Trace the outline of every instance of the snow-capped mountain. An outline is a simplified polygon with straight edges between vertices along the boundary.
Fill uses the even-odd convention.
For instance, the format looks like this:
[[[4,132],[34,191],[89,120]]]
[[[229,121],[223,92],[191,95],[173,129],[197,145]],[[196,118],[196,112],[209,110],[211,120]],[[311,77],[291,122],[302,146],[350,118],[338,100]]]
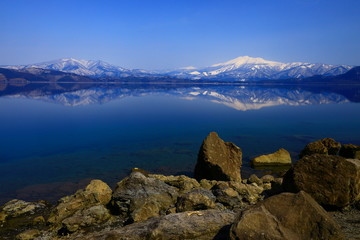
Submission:
[[[6,68],[24,71],[37,68],[54,70],[68,73],[72,73],[83,76],[98,77],[157,77],[168,76],[177,78],[197,80],[238,81],[268,79],[282,79],[295,78],[299,79],[309,77],[316,75],[331,76],[342,74],[353,68],[351,66],[343,65],[338,65],[316,64],[296,62],[292,63],[284,63],[273,61],[269,61],[262,58],[255,58],[247,56],[242,56],[223,63],[215,64],[209,67],[200,68],[190,67],[182,68],[160,72],[154,72],[136,69],[128,69],[113,65],[102,61],[84,60],[80,60],[69,58],[35,64],[16,66],[6,66]]]
[[[6,68],[18,70],[24,70],[32,68],[36,68],[47,69],[65,72],[72,73],[83,76],[100,77],[123,77],[132,76],[138,74],[142,74],[147,73],[140,70],[132,70],[112,65],[103,61],[97,60],[98,61],[90,60],[79,60],[71,58],[62,59],[46,62],[35,64],[24,65],[16,66],[7,66]]]
[[[268,79],[304,78],[316,75],[321,75],[330,76],[342,74],[353,68],[351,66],[343,65],[338,65],[316,64],[296,62],[292,63],[284,63],[266,60],[262,58],[255,58],[247,56],[242,56],[223,63],[215,64],[209,67],[201,68],[196,68],[178,69],[175,71],[168,72],[167,74],[178,77],[196,79],[214,79],[218,80],[223,79],[230,80],[245,80]]]

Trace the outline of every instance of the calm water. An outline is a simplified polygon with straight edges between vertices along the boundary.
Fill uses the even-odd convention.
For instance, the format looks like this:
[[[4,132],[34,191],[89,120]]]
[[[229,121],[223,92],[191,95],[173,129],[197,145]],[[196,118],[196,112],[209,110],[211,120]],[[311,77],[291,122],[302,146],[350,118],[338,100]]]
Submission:
[[[284,148],[291,152],[294,162],[297,155],[306,143],[325,137],[331,137],[343,143],[360,144],[360,89],[352,87],[312,88],[286,87],[276,88],[229,86],[161,86],[120,85],[98,86],[72,85],[37,85],[0,87],[0,133],[0,203],[13,198],[19,198],[27,200],[46,199],[51,201],[71,192],[87,183],[90,178],[102,179],[112,186],[129,173],[130,168],[137,167],[153,172],[167,174],[186,174],[191,176],[196,161],[197,153],[202,141],[210,131],[215,131],[226,141],[230,141],[242,148],[244,156],[243,171],[244,176],[254,171],[249,168],[249,158]]]

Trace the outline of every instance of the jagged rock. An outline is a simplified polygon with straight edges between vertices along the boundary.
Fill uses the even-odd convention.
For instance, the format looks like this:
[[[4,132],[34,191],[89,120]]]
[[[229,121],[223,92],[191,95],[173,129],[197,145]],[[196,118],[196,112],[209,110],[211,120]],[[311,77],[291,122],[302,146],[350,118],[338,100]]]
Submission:
[[[255,183],[259,186],[263,184],[263,182],[254,174],[253,174],[248,178],[248,182],[251,183]]]
[[[30,229],[28,230],[27,230],[21,233],[16,236],[16,239],[21,240],[32,240],[39,236],[40,235],[40,231],[37,229]]]
[[[195,189],[179,197],[176,205],[177,211],[178,212],[190,211],[195,210],[201,210],[212,209],[216,207],[216,206],[215,202],[216,198],[212,193],[212,192],[206,189]]]
[[[304,148],[299,155],[299,159],[307,155],[318,154],[333,155],[337,155],[341,147],[341,144],[330,138],[326,138],[307,144]]]
[[[180,193],[185,193],[192,190],[193,189],[200,188],[200,184],[199,183],[196,179],[188,177],[184,175],[176,176],[168,176],[153,174],[149,174],[149,177],[155,178],[160,180],[171,186],[175,187],[179,189]]]
[[[85,189],[78,190],[76,193],[70,196],[67,196],[59,200],[59,204],[55,207],[51,213],[49,219],[48,217],[48,222],[56,225],[61,223],[65,219],[73,215],[77,211],[86,209],[99,205],[104,205],[108,204],[111,199],[112,190],[108,185],[100,180],[92,180],[86,187]]]
[[[230,235],[231,239],[245,239],[252,240],[265,239],[278,240],[289,239],[294,240],[309,239],[316,240],[320,239],[335,240],[343,240],[344,238],[339,226],[325,210],[319,205],[305,192],[302,191],[296,194],[290,193],[284,193],[268,198],[257,205],[240,213],[239,216],[231,228]]]
[[[109,210],[107,209],[102,205],[98,205],[89,208],[77,211],[76,213],[62,221],[63,226],[70,232],[74,232],[76,231],[81,227],[86,227],[99,224],[107,221],[111,216]]]
[[[266,155],[262,155],[258,157],[253,158],[251,161],[251,165],[257,167],[255,166],[260,166],[279,165],[291,165],[291,160],[290,153],[286,150],[282,148],[277,151],[271,154]]]
[[[178,189],[169,185],[158,179],[151,177],[147,177],[139,172],[134,172],[129,176],[118,183],[114,191],[111,203],[113,210],[122,215],[129,216],[133,222],[142,221],[154,216],[158,216],[165,213],[168,209],[174,206],[178,195]]]
[[[15,199],[10,201],[3,205],[0,209],[0,222],[2,222],[6,220],[6,218],[11,217],[16,217],[20,215],[26,214],[30,214],[31,215],[38,211],[39,211],[47,207],[47,205],[44,201],[34,202],[28,202],[21,200]]]
[[[360,199],[360,160],[352,159],[347,159],[337,156],[315,154],[310,156],[306,156],[301,159],[288,171],[284,177],[283,186],[286,191],[295,192],[302,190],[308,193],[320,204],[324,206],[330,206],[342,208],[351,204]]]
[[[199,151],[197,163],[195,167],[194,175],[197,180],[206,179],[212,180],[235,181],[241,181],[240,169],[242,162],[242,153],[241,149],[232,143],[228,142],[225,143],[215,132],[211,132],[206,138],[203,142],[201,147]]]
[[[80,234],[73,238],[76,240],[106,240],[115,239],[138,240],[144,240],[142,239],[152,240],[163,239],[161,240],[188,239],[204,240],[213,239],[228,239],[229,228],[235,218],[235,214],[231,211],[209,210],[202,211],[192,211],[166,215],[167,216],[155,217],[147,220],[143,222],[135,223],[128,225],[124,227],[111,230],[104,230],[96,233],[84,235]]]
[[[359,145],[347,144],[343,144],[341,147],[339,154],[341,156],[347,158],[356,159],[360,159],[360,147]]]

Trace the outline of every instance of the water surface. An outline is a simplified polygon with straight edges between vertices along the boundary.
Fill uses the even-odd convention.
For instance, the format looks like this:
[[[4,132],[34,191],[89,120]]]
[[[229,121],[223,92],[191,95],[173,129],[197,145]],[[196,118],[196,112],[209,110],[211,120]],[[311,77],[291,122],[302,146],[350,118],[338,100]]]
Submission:
[[[8,86],[0,91],[0,203],[16,197],[26,200],[46,199],[51,201],[84,185],[92,178],[102,179],[112,186],[129,173],[130,168],[137,167],[153,172],[167,174],[186,174],[191,176],[196,161],[197,153],[202,141],[210,131],[215,131],[226,141],[230,141],[242,148],[244,157],[243,175],[246,176],[254,171],[249,166],[249,159],[257,155],[274,152],[280,148],[288,149],[295,161],[300,150],[309,142],[326,137],[331,137],[343,143],[360,144],[360,90],[355,87],[340,86],[323,88],[282,86],[278,87],[246,86],[211,86],[137,85],[57,85],[34,84],[26,86]]]

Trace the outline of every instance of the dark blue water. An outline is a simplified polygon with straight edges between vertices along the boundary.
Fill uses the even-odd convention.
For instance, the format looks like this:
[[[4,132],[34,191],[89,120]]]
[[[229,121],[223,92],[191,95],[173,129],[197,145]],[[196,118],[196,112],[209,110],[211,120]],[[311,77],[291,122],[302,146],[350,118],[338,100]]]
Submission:
[[[291,153],[295,162],[300,150],[309,142],[326,137],[330,137],[344,143],[360,144],[360,117],[359,90],[355,88],[314,89],[310,88],[277,88],[225,86],[38,86],[10,87],[0,92],[0,202],[17,197],[27,200],[45,199],[53,200],[82,186],[91,178],[102,179],[112,186],[129,173],[130,168],[139,167],[154,173],[191,175],[196,162],[197,153],[202,141],[210,131],[215,131],[226,141],[230,141],[242,148],[244,156],[243,172],[244,176],[252,172],[249,166],[249,158],[284,148]]]

